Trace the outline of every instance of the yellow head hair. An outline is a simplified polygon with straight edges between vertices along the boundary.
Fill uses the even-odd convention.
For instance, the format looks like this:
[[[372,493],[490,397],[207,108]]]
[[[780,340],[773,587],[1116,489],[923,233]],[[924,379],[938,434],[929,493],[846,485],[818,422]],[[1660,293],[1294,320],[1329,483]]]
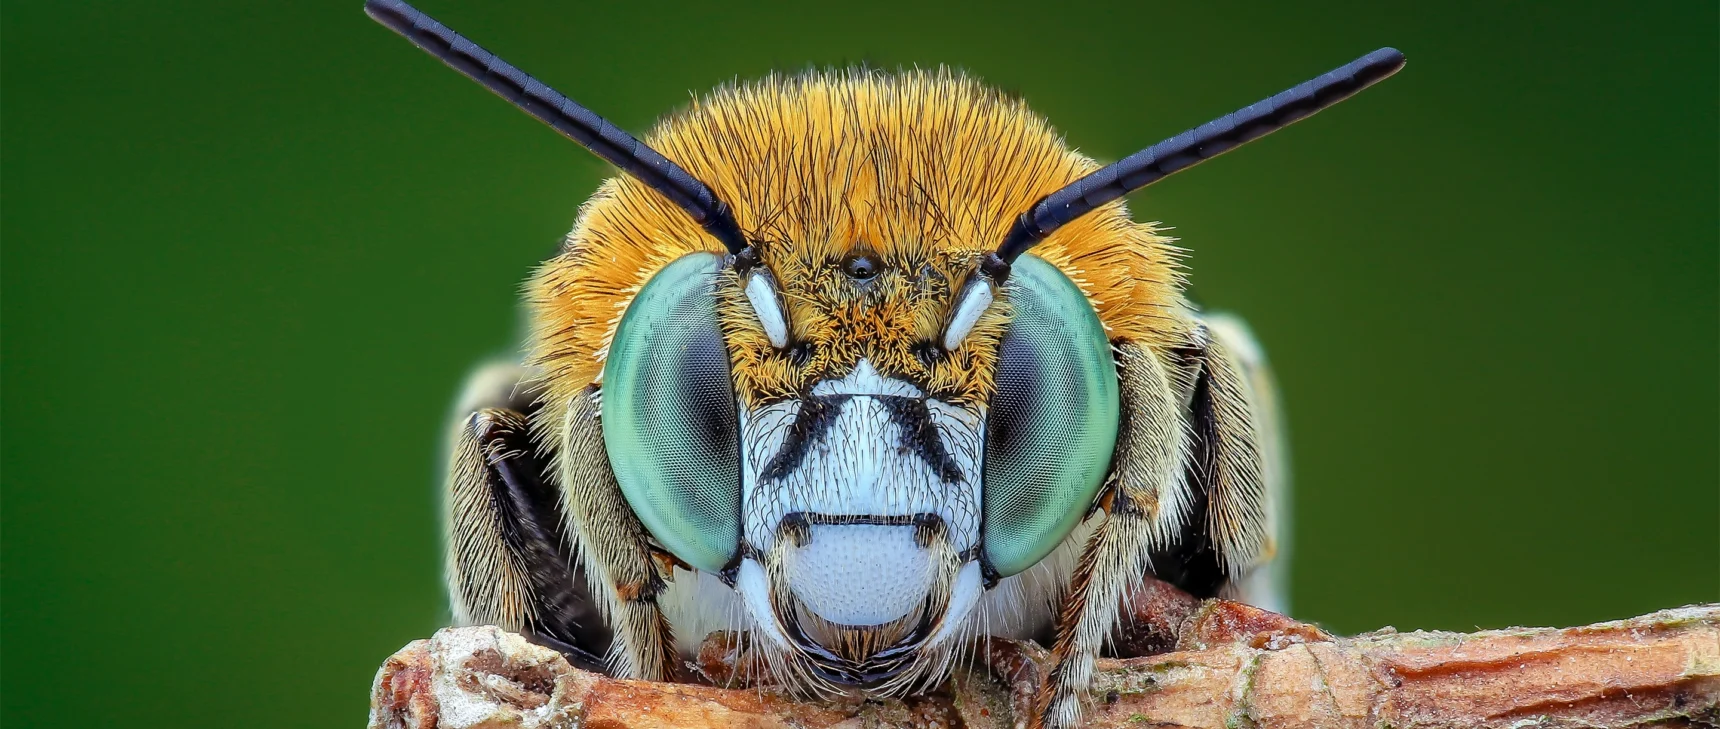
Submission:
[[[936,339],[958,289],[979,256],[995,248],[1015,219],[1039,198],[1098,168],[1095,162],[1070,150],[1049,125],[1020,102],[958,73],[942,69],[891,74],[863,70],[807,73],[723,88],[660,123],[646,142],[705,183],[726,202],[781,288],[793,339],[804,347],[799,353],[772,348],[732,273],[718,284],[718,305],[742,406],[799,393],[822,377],[840,376],[865,356],[884,374],[913,382],[951,402],[982,401],[990,396],[997,345],[1008,320],[1008,306],[990,307],[964,346],[945,357],[927,357],[921,345]],[[530,362],[543,372],[550,407],[599,378],[607,346],[631,298],[665,264],[692,251],[723,251],[722,246],[666,198],[630,177],[608,179],[585,206],[561,253],[544,264],[531,280],[528,297],[535,334]],[[1068,274],[1088,297],[1112,337],[1158,347],[1180,345],[1185,337],[1177,253],[1152,225],[1133,222],[1119,201],[1061,227],[1032,251]],[[883,265],[877,277],[861,283],[843,274],[840,262],[853,253],[869,254]]]

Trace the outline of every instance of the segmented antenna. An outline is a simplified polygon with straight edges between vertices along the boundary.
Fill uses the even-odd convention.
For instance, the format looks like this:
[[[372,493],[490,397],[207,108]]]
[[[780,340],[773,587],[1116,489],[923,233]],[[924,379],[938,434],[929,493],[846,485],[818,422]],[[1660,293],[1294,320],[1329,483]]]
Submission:
[[[1044,197],[1022,214],[1000,245],[990,268],[1006,274],[1006,266],[1058,228],[1102,205],[1184,169],[1217,156],[1316,113],[1397,72],[1405,64],[1404,56],[1394,48],[1382,48],[1321,76],[1266,99],[1165,140],[1088,175]]]
[[[729,207],[714,195],[711,189],[675,163],[606,120],[400,0],[366,0],[365,13],[457,71],[469,77],[668,198],[726,246],[731,254],[740,255],[748,245]]]

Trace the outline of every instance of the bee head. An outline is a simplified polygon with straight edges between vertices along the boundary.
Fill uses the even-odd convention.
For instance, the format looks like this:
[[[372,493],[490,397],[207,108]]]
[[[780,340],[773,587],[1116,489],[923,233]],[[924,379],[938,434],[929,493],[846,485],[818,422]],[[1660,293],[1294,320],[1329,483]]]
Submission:
[[[1072,150],[1024,104],[950,71],[808,73],[722,89],[665,120],[644,144],[398,0],[369,0],[373,17],[622,169],[586,203],[561,252],[538,269],[527,292],[533,325],[530,359],[544,400],[532,423],[548,452],[568,454],[570,403],[600,385],[602,446],[620,494],[656,543],[691,569],[721,577],[783,677],[813,688],[853,686],[894,694],[942,677],[957,640],[983,623],[987,591],[1044,560],[1088,513],[1111,466],[1121,415],[1112,340],[1164,351],[1192,343],[1174,250],[1152,227],[1131,221],[1120,196],[1304,117],[1394,72],[1403,59],[1390,48],[1103,168]]]
[[[956,73],[818,73],[723,89],[660,125],[648,141],[708,185],[730,210],[749,245],[733,254],[647,184],[625,176],[608,181],[584,210],[562,253],[542,268],[531,285],[536,365],[547,375],[549,405],[597,380],[603,387],[603,430],[612,468],[630,504],[657,540],[686,563],[728,581],[767,647],[812,683],[905,688],[937,667],[975,618],[987,589],[1045,557],[1083,517],[1109,466],[1119,415],[1110,336],[1167,342],[1181,339],[1175,253],[1149,226],[1132,222],[1119,203],[1069,225],[1003,272],[982,265],[1032,202],[1096,169],[1021,104]]]

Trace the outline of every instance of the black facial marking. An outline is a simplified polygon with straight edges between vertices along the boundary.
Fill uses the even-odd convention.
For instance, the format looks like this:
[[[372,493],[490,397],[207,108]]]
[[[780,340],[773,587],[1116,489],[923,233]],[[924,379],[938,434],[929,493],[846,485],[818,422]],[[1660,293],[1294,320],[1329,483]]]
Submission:
[[[812,523],[805,512],[794,512],[784,516],[778,526],[778,537],[788,541],[798,548],[807,546],[811,540],[811,529]]]
[[[914,539],[917,546],[922,549],[927,549],[935,542],[943,540],[947,532],[946,524],[940,516],[934,513],[922,513],[915,516],[913,522],[915,529]]]
[[[794,423],[790,427],[782,445],[762,471],[761,478],[767,481],[786,477],[799,467],[811,446],[823,440],[824,435],[840,414],[843,407],[851,397],[847,395],[809,397],[802,402]]]
[[[833,514],[798,512],[791,512],[783,517],[783,524],[793,519],[812,525],[848,526],[855,525],[890,526],[916,526],[927,520],[942,520],[936,513],[924,512],[911,515],[841,514]]]
[[[901,433],[898,447],[903,451],[915,454],[934,470],[943,483],[959,483],[965,480],[959,465],[944,447],[924,398],[900,396],[866,395],[885,405],[890,421],[899,427]],[[856,395],[811,396],[801,401],[801,406],[778,451],[765,466],[759,476],[766,481],[782,479],[793,473],[803,462],[809,450],[823,440],[845,404]]]
[[[943,445],[924,398],[893,396],[877,396],[886,406],[893,421],[901,427],[901,448],[917,455],[935,470],[943,483],[958,483],[964,480],[958,465]]]

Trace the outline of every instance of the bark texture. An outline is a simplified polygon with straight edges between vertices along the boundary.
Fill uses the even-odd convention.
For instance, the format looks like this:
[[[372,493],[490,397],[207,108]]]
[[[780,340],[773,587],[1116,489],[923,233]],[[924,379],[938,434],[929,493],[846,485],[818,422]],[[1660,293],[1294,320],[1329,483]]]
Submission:
[[[1133,641],[1172,651],[1142,658],[1102,660],[1092,683],[1087,727],[1287,728],[1292,727],[1571,727],[1720,726],[1720,605],[1691,606],[1625,620],[1567,629],[1508,629],[1467,634],[1382,631],[1340,639],[1288,618],[1231,602],[1181,600],[1148,587],[1133,600],[1133,628],[1116,637],[1122,651]],[[801,701],[768,685],[736,636],[713,634],[696,668],[710,681],[756,684],[740,688],[618,680],[574,669],[560,655],[493,627],[449,628],[405,647],[387,661],[376,676],[369,724],[373,729],[566,728],[844,727],[986,728],[1022,727],[1015,710],[1030,705],[1045,670],[1045,652],[1034,644],[995,639],[974,647],[974,660],[937,693],[905,700],[871,701],[856,699]]]

